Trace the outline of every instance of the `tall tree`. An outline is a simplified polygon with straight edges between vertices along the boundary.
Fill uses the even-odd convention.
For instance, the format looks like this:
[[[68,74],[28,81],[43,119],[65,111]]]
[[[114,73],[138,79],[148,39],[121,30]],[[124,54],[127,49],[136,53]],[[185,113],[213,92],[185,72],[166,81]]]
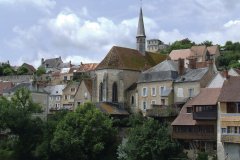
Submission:
[[[72,112],[67,114],[62,121],[60,121],[54,133],[53,141],[52,139],[51,143],[51,147],[56,154],[58,155],[58,159],[79,160],[77,159],[86,160],[90,159],[92,160],[97,159],[101,159],[108,147],[111,147],[114,141],[115,130],[112,126],[112,121],[109,117],[105,115],[92,104],[90,103],[85,103],[85,104],[77,108],[76,112]]]
[[[142,124],[138,122],[136,126],[130,129],[129,134],[126,139],[125,138],[120,146],[119,145],[118,152],[118,159],[123,160],[164,160],[178,154],[180,150],[180,146],[176,143],[172,141],[168,133],[168,126],[159,124],[156,120],[152,119],[148,119]]]

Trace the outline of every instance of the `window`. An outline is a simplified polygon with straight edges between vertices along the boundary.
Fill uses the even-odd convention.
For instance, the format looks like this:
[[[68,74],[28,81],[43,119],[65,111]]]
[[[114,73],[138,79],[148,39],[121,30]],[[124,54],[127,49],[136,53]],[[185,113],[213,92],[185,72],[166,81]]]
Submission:
[[[118,102],[118,91],[117,84],[118,83],[114,82],[112,88],[112,102]]]
[[[64,76],[64,81],[67,81],[67,76]]]
[[[142,96],[145,97],[147,96],[147,88],[145,86],[142,90]]]
[[[75,92],[75,88],[71,88],[71,92]]]
[[[56,100],[59,101],[60,100],[60,96],[56,96]]]
[[[192,113],[192,107],[187,107],[187,113]]]
[[[131,103],[133,106],[134,102],[134,96],[132,96],[131,99]]]
[[[156,96],[156,88],[154,86],[152,89],[152,94],[151,92],[152,96]]]
[[[161,99],[161,105],[165,105],[165,99]]]
[[[70,95],[70,99],[74,99],[74,95]]]
[[[151,103],[152,105],[156,104],[156,100],[152,100]]]
[[[147,102],[145,101],[143,101],[143,110],[146,110],[147,106]]]
[[[194,89],[193,88],[189,88],[191,89],[188,89],[189,93],[189,97],[193,97],[194,93]]]
[[[177,91],[177,97],[184,97],[183,94],[183,88],[178,88]]]
[[[81,102],[77,102],[77,105],[80,106],[81,104]]]
[[[100,102],[103,101],[103,83],[101,82],[99,86],[99,100]]]
[[[67,100],[67,95],[66,96],[65,94],[64,99]]]
[[[166,87],[162,86],[160,88],[160,95],[163,95],[165,88]]]
[[[222,128],[222,134],[225,134],[226,132],[226,128]]]
[[[88,95],[86,91],[84,94],[84,98],[87,99]]]

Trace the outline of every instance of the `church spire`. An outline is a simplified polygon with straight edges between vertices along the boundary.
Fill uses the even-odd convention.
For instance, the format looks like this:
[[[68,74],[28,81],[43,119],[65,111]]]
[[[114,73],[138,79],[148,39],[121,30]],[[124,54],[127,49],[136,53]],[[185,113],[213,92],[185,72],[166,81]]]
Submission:
[[[145,33],[144,24],[143,17],[142,8],[141,6],[140,11],[138,25],[137,33],[136,38],[136,47],[138,51],[144,55],[145,55],[145,41],[146,37]]]

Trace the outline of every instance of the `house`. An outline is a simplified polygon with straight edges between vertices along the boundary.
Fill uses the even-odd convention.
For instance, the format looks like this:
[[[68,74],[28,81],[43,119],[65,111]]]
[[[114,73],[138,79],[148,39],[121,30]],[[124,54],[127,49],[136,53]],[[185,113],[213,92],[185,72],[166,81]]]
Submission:
[[[180,143],[184,146],[185,151],[187,151],[190,159],[194,159],[196,158],[194,153],[196,153],[199,151],[206,152],[213,155],[216,155],[217,125],[217,104],[221,89],[219,88],[202,88],[198,95],[188,101],[182,108],[179,115],[177,117],[171,124],[173,128],[172,133],[172,139],[178,139]]]
[[[62,59],[60,58],[62,57],[57,57],[59,58],[53,58],[44,60],[44,58],[42,58],[41,63],[41,67],[44,67],[45,68],[47,73],[49,72],[53,72],[58,71],[60,70],[61,66],[63,63]]]
[[[158,52],[165,49],[169,47],[168,45],[164,44],[161,40],[157,39],[150,39],[148,40],[147,41],[147,50],[150,52]]]
[[[85,78],[89,78],[93,76],[95,70],[98,64],[99,63],[82,63],[82,61],[80,65],[73,73],[73,79],[79,81],[80,81]]]
[[[140,74],[140,75],[137,82],[138,100],[139,108],[142,112],[148,116],[164,116],[162,115],[161,114],[161,110],[166,107],[170,109],[174,103],[173,84],[173,83],[177,78],[179,74],[178,63],[172,60],[166,60],[147,70]]]
[[[207,61],[212,60],[215,62],[215,59],[220,55],[219,46],[217,45],[207,47],[204,45],[200,46],[193,46],[189,49],[186,49],[172,50],[170,54],[169,55],[172,60],[177,60],[180,58],[185,60],[185,66],[187,69],[187,65],[189,64],[189,59],[196,59],[196,67],[199,68],[207,67]],[[213,68],[216,70],[216,67]]]
[[[74,106],[76,107],[80,105],[86,103],[84,102],[88,102],[92,101],[92,83],[93,83],[91,79],[83,79],[80,83],[80,84],[76,92],[74,99],[74,104],[75,102]]]
[[[25,67],[27,69],[27,73],[25,74],[29,75],[33,75],[36,71],[36,70],[32,65],[25,63],[23,63],[21,67]]]
[[[224,159],[227,155],[230,160],[236,160],[240,159],[240,91],[240,77],[238,76],[229,76],[224,82],[221,93],[218,100],[219,101],[218,118],[218,132],[217,139],[218,147],[217,145],[218,155],[218,159],[220,160],[224,160]]]
[[[200,88],[205,88],[213,78],[215,75],[215,73],[213,68],[213,64],[210,60],[208,66],[209,67],[201,68],[195,68],[194,65],[184,71],[182,71],[178,78],[175,80],[174,85],[174,100],[175,104],[179,104],[180,105],[185,103],[188,99],[193,97],[200,93]]]
[[[12,82],[6,81],[0,81],[0,96],[2,96],[4,91],[8,90],[14,87],[14,84]]]
[[[74,98],[77,91],[79,87],[80,83],[78,82],[70,82],[70,84],[69,82],[63,90],[62,93],[62,98],[61,102],[62,106],[63,109],[72,110],[74,110]]]
[[[64,108],[62,107],[61,102],[63,93],[63,89],[64,89],[66,85],[55,85],[51,86],[48,86],[43,89],[48,93],[49,93],[49,105],[48,109],[49,109],[48,113],[52,113],[60,110]]]
[[[108,102],[108,104],[114,104],[113,107],[117,106],[120,108],[126,108],[127,100],[126,93],[128,88],[134,83],[138,81],[138,76],[140,75],[141,71],[145,70],[157,64],[166,59],[166,55],[164,55],[148,52],[145,51],[145,40],[146,36],[145,33],[143,20],[142,9],[140,9],[140,14],[139,18],[137,34],[136,39],[136,43],[137,49],[133,49],[116,46],[112,47],[104,59],[98,65],[95,70],[95,74],[93,77],[93,101],[99,103]]]

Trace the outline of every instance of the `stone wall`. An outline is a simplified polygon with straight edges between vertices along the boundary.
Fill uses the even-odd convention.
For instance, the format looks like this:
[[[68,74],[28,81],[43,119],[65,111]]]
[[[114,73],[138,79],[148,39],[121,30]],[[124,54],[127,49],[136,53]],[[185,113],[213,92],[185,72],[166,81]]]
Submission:
[[[10,81],[14,83],[30,82],[33,80],[33,75],[15,75],[11,76],[0,76],[0,81]]]

